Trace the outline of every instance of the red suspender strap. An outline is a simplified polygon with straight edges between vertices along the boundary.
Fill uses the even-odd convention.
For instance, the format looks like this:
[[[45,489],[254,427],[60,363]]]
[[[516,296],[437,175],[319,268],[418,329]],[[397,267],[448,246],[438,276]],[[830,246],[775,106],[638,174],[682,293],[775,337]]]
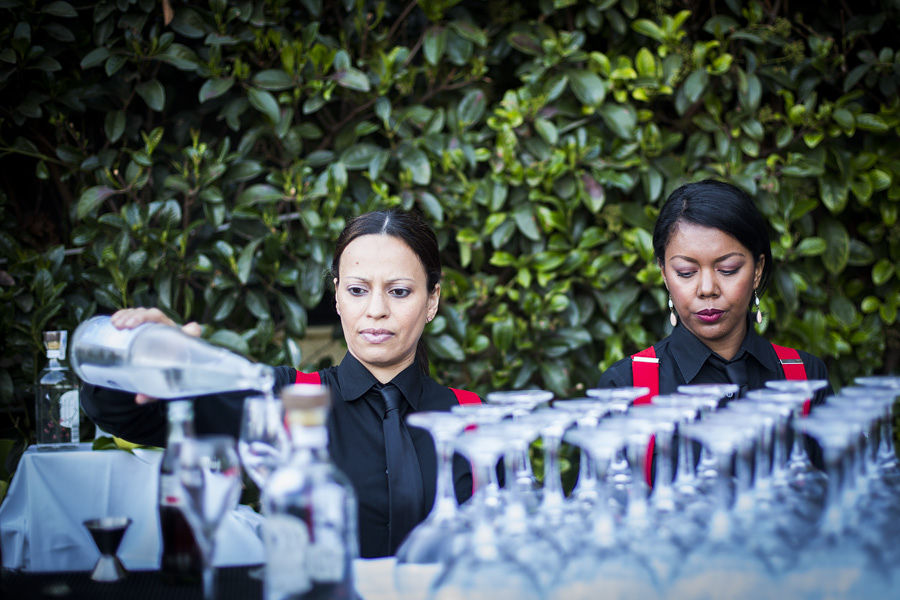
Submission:
[[[650,403],[652,396],[659,395],[659,359],[656,357],[655,350],[652,346],[631,356],[632,364],[633,385],[640,387],[649,387],[650,393],[635,400],[633,404],[643,404]]]
[[[656,356],[654,347],[650,347],[631,356],[632,364],[633,385],[640,387],[649,387],[650,393],[635,400],[633,404],[646,404],[651,403],[651,398],[659,393],[659,360]],[[655,436],[651,436],[648,443],[644,466],[645,479],[648,485],[652,487],[653,461],[655,442]]]
[[[481,399],[476,393],[464,390],[454,388],[450,388],[460,405],[475,404],[481,404]]]
[[[297,371],[295,382],[297,384],[321,384],[321,375],[317,372],[309,373],[305,373]]]
[[[797,350],[795,349],[772,344],[778,358],[782,366],[786,380],[806,380],[808,379],[804,365]],[[803,415],[809,415],[811,404],[811,399],[807,399],[803,408]]]

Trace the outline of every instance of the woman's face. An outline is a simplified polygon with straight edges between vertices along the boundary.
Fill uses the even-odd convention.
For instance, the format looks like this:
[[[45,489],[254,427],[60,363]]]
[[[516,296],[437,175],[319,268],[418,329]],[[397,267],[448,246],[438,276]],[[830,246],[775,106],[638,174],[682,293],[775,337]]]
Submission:
[[[721,230],[690,223],[679,220],[666,247],[664,263],[660,264],[665,284],[671,296],[675,309],[682,324],[711,349],[726,359],[731,359],[736,353],[746,333],[747,311],[754,291],[758,285],[763,271],[764,257],[760,256],[755,260],[748,249],[735,238]]]
[[[439,285],[429,294],[425,269],[419,258],[405,242],[393,235],[362,235],[347,245],[340,257],[338,277],[334,280],[336,291],[336,305],[349,351],[383,384],[414,362],[418,341],[427,322],[436,315],[440,292]]]

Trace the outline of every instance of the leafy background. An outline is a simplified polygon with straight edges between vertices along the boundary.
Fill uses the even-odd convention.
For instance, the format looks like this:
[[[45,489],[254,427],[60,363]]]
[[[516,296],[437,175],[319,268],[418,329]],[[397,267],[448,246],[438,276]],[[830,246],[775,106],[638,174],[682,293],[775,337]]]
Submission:
[[[158,305],[178,321],[199,320],[211,340],[262,361],[315,368],[299,351],[309,323],[334,324],[327,269],[335,237],[351,216],[394,205],[423,211],[438,232],[444,265],[443,306],[426,337],[438,380],[478,392],[531,386],[579,397],[612,362],[666,335],[665,293],[651,251],[651,226],[665,196],[683,182],[712,177],[730,179],[756,197],[771,226],[777,270],[763,301],[765,336],[825,358],[836,386],[864,373],[896,371],[900,354],[900,226],[897,222],[900,193],[900,52],[897,47],[898,1],[818,3],[579,0],[262,1],[97,0],[40,2],[0,0],[0,402],[5,414],[3,437],[29,440],[34,378],[43,364],[41,330],[73,327],[90,315],[136,305]]]

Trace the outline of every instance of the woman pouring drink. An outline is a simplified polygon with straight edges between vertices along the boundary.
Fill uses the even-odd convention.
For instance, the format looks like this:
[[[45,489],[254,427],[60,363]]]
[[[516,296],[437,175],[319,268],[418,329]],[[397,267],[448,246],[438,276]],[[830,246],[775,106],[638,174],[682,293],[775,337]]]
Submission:
[[[430,377],[422,336],[425,325],[435,317],[439,306],[441,268],[437,240],[431,228],[416,213],[381,211],[364,214],[350,221],[337,240],[331,271],[335,288],[335,302],[348,351],[338,366],[304,374],[289,366],[275,367],[275,391],[294,383],[322,383],[331,390],[332,404],[327,423],[329,453],[337,467],[350,479],[358,501],[360,556],[376,557],[393,555],[407,533],[427,515],[435,496],[437,460],[429,433],[405,425],[405,415],[419,411],[448,410],[455,404],[481,402],[474,393],[444,387]],[[81,397],[86,412],[101,428],[130,441],[162,446],[165,442],[166,418],[164,402],[85,384]],[[239,432],[243,395],[232,394],[199,398],[194,404],[197,433],[225,433],[236,437]],[[157,308],[120,309],[111,319],[117,328],[132,328],[146,322],[176,324]],[[471,493],[472,483],[467,463],[457,457],[453,476],[458,499],[463,502]],[[402,464],[388,470],[391,447],[404,457]],[[197,334],[197,324],[188,324],[185,330]]]

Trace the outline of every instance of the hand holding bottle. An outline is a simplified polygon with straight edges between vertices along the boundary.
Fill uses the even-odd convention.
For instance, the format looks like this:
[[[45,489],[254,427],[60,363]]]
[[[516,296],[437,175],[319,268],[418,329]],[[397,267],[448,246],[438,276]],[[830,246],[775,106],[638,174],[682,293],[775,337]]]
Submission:
[[[144,323],[152,322],[177,327],[177,324],[158,308],[151,308],[137,307],[117,310],[110,318],[110,322],[118,329],[132,329]],[[199,338],[202,333],[202,326],[193,320],[180,328],[187,335]],[[157,401],[158,399],[139,392],[134,399],[137,404],[144,404]]]
[[[119,311],[112,316],[95,316],[80,324],[72,338],[72,365],[79,377],[87,383],[137,394],[136,403],[145,403],[157,399],[191,398],[204,395],[246,390],[266,392],[271,390],[274,379],[272,367],[256,363],[227,349],[199,338],[200,326],[194,322],[180,329],[159,309],[136,308]]]

